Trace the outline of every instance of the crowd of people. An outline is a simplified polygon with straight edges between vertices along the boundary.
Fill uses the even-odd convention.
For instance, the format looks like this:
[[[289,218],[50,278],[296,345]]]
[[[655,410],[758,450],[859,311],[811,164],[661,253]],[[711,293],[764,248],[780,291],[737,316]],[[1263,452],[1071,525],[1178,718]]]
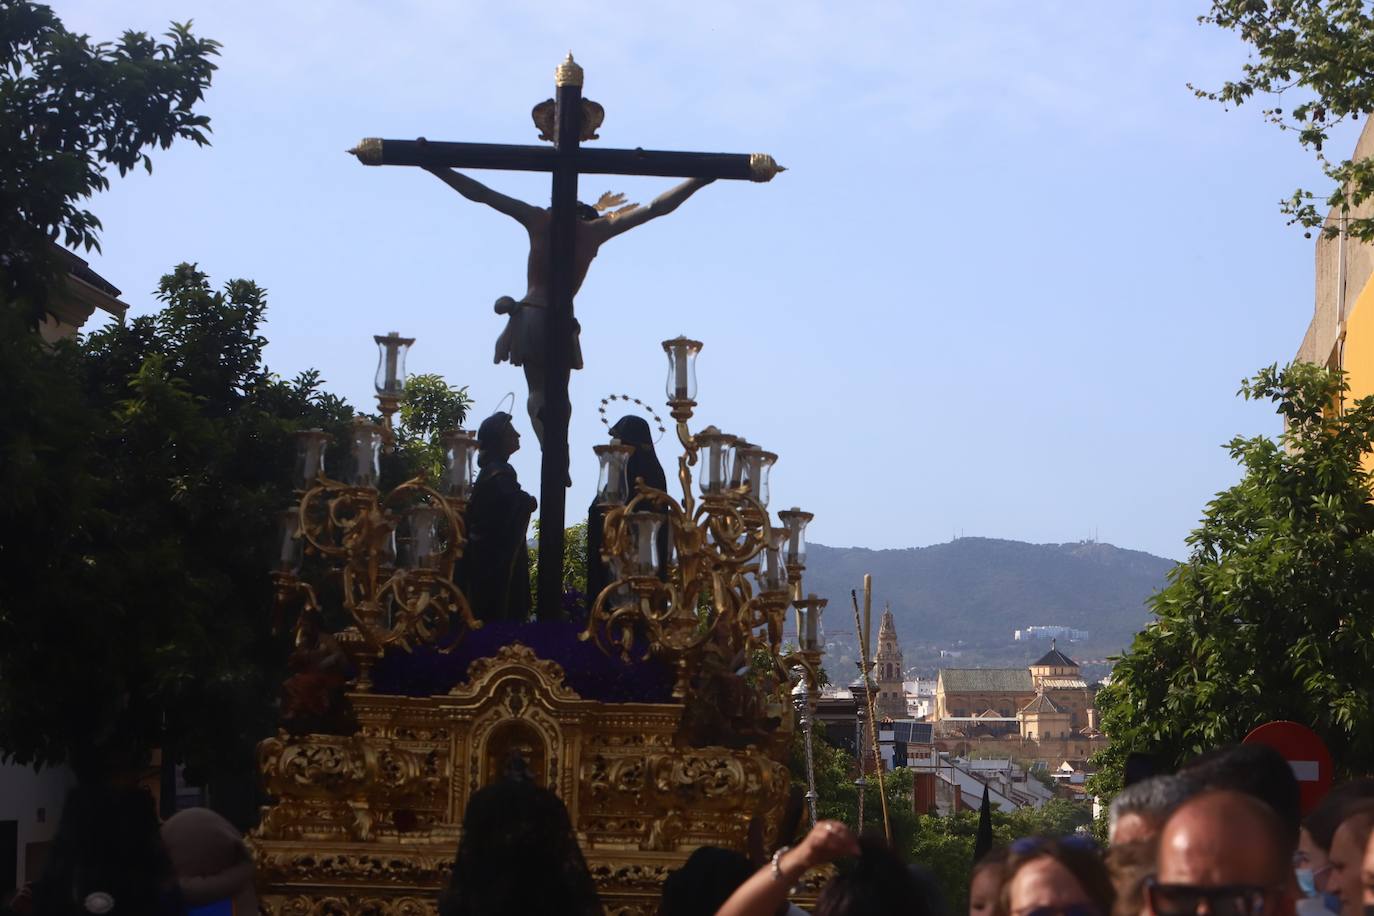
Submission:
[[[1374,779],[1339,784],[1304,817],[1296,779],[1285,759],[1264,746],[1242,745],[1201,756],[1175,774],[1154,776],[1128,785],[1111,801],[1105,849],[1086,832],[1060,837],[1026,837],[985,853],[974,866],[968,891],[968,916],[1370,916],[1374,908]],[[186,810],[160,824],[146,793],[82,789],[71,794],[43,877],[9,903],[9,912],[41,916],[222,914],[240,916],[257,912],[251,855],[235,828],[207,808]],[[919,863],[907,863],[880,839],[856,835],[841,821],[820,821],[794,845],[780,847],[761,868],[737,851],[701,847],[663,884],[661,916],[786,916],[802,912],[791,901],[799,884],[824,879],[812,911],[819,916],[878,914],[953,916],[939,882]],[[521,778],[482,788],[469,802],[450,881],[437,902],[441,916],[508,916],[549,913],[590,916],[604,912],[567,811],[555,794]]]

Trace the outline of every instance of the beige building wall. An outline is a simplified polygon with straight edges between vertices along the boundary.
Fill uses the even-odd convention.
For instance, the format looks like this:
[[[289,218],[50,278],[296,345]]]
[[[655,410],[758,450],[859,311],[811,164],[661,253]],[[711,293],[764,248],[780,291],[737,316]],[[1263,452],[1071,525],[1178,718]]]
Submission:
[[[936,719],[976,716],[990,709],[1005,717],[1015,716],[1019,710],[1034,698],[1034,693],[1018,693],[996,691],[978,692],[937,693]]]

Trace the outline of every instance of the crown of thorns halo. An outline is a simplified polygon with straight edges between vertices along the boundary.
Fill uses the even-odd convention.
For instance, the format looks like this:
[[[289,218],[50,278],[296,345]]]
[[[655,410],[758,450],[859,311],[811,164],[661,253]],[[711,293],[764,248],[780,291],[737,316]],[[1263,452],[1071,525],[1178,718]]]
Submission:
[[[623,401],[629,404],[633,404],[651,418],[658,431],[657,437],[653,440],[655,445],[661,440],[666,431],[666,427],[662,419],[651,406],[639,399],[626,394],[611,394],[602,398],[598,410],[601,422],[609,429],[611,425],[607,415],[607,407],[616,401]]]

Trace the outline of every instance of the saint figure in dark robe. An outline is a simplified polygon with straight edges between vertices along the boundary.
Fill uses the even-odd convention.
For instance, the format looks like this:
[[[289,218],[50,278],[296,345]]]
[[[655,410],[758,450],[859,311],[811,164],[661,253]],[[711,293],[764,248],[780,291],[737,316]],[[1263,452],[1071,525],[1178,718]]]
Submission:
[[[636,482],[641,479],[647,486],[666,491],[666,475],[656,455],[650,426],[644,418],[628,414],[615,423],[610,430],[611,436],[622,444],[633,447],[634,451],[627,461],[627,500],[637,495]],[[604,538],[604,510],[594,502],[589,509],[587,535],[587,603],[589,610],[599,594],[612,580],[609,567],[600,556]],[[658,538],[658,552],[661,577],[667,569],[669,533],[664,506],[641,502],[640,507],[647,510],[664,510],[666,523],[660,528]]]
[[[462,585],[475,616],[484,621],[503,620],[526,622],[531,610],[527,534],[530,517],[537,506],[536,499],[521,489],[514,469],[508,459],[519,447],[519,434],[512,425],[510,413],[498,412],[482,422],[478,430],[478,473],[466,513],[467,541],[464,549]]]

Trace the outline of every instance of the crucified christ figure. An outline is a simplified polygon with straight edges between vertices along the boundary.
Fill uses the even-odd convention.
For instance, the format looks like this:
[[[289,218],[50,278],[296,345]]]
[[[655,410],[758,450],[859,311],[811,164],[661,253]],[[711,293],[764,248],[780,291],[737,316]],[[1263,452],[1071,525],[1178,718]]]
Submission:
[[[469,200],[484,204],[516,220],[528,231],[527,292],[519,299],[504,295],[495,302],[495,312],[507,315],[507,324],[496,344],[494,362],[507,361],[523,368],[528,387],[527,410],[536,435],[543,446],[544,361],[550,289],[551,210],[508,197],[453,169],[435,168],[428,170]],[[606,241],[647,222],[672,212],[695,192],[715,179],[693,179],[684,182],[654,199],[648,206],[621,206],[624,197],[605,195],[597,207],[579,203],[575,240],[572,290],[575,297],[598,250]],[[583,365],[576,323],[568,362],[572,369],[581,369]]]

